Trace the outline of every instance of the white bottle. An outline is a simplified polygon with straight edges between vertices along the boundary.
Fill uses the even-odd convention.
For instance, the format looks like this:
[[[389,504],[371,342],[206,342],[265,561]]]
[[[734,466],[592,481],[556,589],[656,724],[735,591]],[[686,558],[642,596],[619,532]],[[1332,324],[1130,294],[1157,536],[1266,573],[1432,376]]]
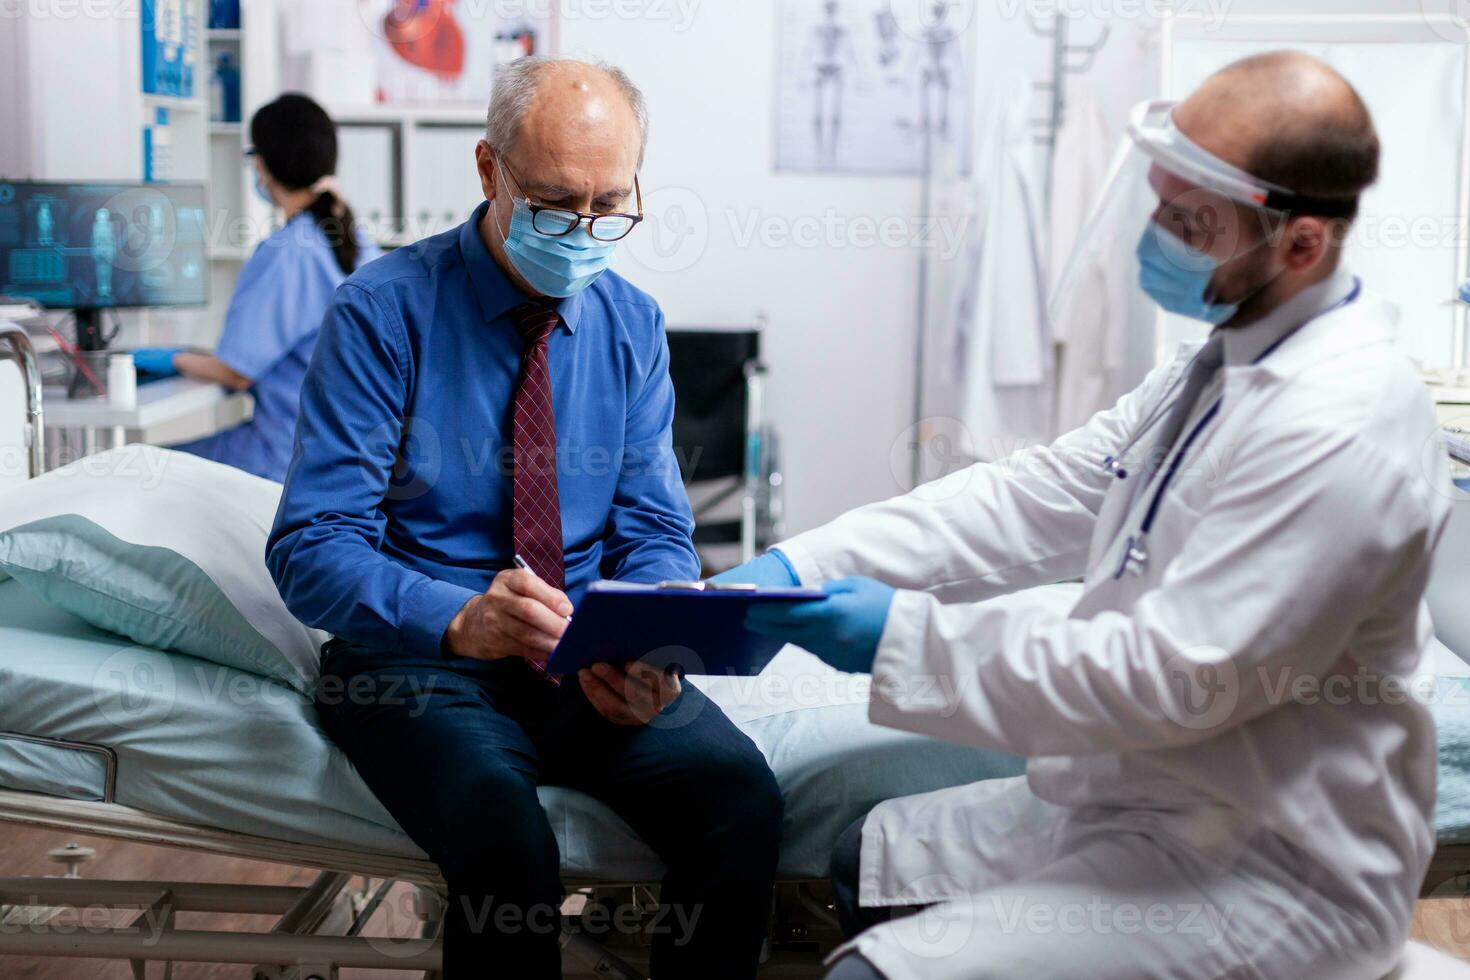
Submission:
[[[137,374],[133,356],[128,353],[113,354],[109,359],[107,376],[108,400],[113,407],[127,410],[137,408]]]

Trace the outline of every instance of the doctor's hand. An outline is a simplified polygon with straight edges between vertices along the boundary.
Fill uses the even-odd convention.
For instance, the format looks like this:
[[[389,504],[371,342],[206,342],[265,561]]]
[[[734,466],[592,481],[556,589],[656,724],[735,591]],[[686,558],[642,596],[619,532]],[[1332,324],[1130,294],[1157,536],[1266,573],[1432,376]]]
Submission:
[[[781,588],[799,586],[800,582],[788,560],[778,550],[772,550],[749,561],[711,577],[709,582],[729,584],[752,584],[763,587]]]
[[[606,719],[616,724],[630,726],[645,725],[676,699],[683,689],[678,674],[665,671],[642,661],[629,661],[620,668],[610,663],[598,663],[578,671],[579,682],[590,703]]]
[[[870,578],[852,577],[824,583],[822,587],[828,598],[816,601],[789,603],[766,603],[750,607],[744,625],[751,631],[780,639],[804,648],[838,670],[853,673],[870,673],[896,589]]]
[[[499,572],[487,592],[470,600],[452,620],[445,634],[444,644],[452,655],[485,660],[516,656],[544,664],[566,628],[573,607],[566,595],[529,571],[512,569]]]

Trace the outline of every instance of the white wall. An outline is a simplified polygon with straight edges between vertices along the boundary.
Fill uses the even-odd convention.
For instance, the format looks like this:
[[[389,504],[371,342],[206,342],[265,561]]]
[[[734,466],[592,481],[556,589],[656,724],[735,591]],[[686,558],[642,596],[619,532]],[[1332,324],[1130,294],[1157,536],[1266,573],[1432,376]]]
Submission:
[[[776,175],[772,168],[778,0],[670,0],[606,3],[565,3],[559,47],[567,54],[605,58],[624,66],[647,92],[654,122],[644,178],[652,220],[622,249],[619,270],[660,299],[672,325],[749,323],[763,313],[768,320],[771,413],[782,425],[790,531],[808,529],[847,508],[905,490],[912,389],[918,250],[913,244],[854,244],[853,235],[887,220],[914,227],[919,219],[919,181],[910,178]],[[1106,13],[1140,9],[1126,0],[1082,0],[1092,12],[1074,22],[1074,39],[1088,40],[1100,22],[1111,22],[1114,32],[1092,75],[1071,80],[1074,87],[1092,86],[1121,123],[1122,107],[1148,92],[1151,61],[1145,21]],[[1047,69],[1048,45],[1029,31],[1023,0],[972,3],[982,98],[999,76],[1022,73],[1041,78]],[[1420,11],[1422,0],[1216,0],[1229,12]],[[951,394],[942,384],[948,269],[937,259],[931,277],[929,414],[943,414]],[[96,68],[96,76],[54,86],[55,97],[98,104],[97,93],[112,90],[112,55],[89,48],[86,63],[71,55],[47,63]],[[135,125],[114,146],[94,129],[71,126],[71,135],[88,140],[91,160],[136,167]],[[51,39],[79,37],[84,28],[47,25]],[[940,196],[962,197],[973,188],[954,182],[940,188]],[[81,110],[55,106],[54,118],[76,120]],[[0,24],[0,80],[6,70],[4,25]],[[341,31],[362,28],[350,10]],[[845,0],[854,19],[868,7]],[[72,176],[48,167],[47,177]]]
[[[912,248],[827,244],[824,222],[844,241],[856,219],[916,221],[919,183],[912,179],[775,175],[771,110],[775,97],[775,3],[723,2],[701,4],[686,30],[654,19],[563,21],[562,52],[614,61],[626,69],[648,95],[652,119],[650,146],[642,178],[647,207],[665,217],[638,231],[646,241],[625,247],[617,268],[660,301],[671,325],[752,323],[762,313],[768,318],[766,358],[771,368],[769,410],[781,425],[790,531],[811,527],[852,506],[902,490],[889,467],[889,448],[908,425],[917,265]],[[670,205],[680,205],[694,232],[675,249]],[[822,235],[805,246],[789,239],[816,230]]]
[[[138,96],[142,81],[138,70],[141,26],[136,3],[115,3],[111,10],[100,4],[23,5],[24,16],[0,15],[0,101],[6,103],[0,114],[0,173],[13,178],[57,180],[139,180],[142,173],[142,115]],[[105,17],[88,14],[93,8],[105,11]]]

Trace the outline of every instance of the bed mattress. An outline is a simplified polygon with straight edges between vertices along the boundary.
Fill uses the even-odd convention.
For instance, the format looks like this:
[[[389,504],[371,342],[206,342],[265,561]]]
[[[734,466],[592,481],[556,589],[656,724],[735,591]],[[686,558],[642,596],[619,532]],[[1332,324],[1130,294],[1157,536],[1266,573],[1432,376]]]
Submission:
[[[311,702],[282,684],[204,661],[141,647],[46,605],[13,580],[0,582],[0,731],[109,746],[117,754],[115,801],[159,816],[280,840],[415,858],[423,857],[319,728]],[[808,655],[789,647],[760,678],[699,681],[764,751],[787,798],[781,868],[786,877],[823,876],[834,839],[844,827],[883,799],[1022,772],[1021,760],[880,728],[867,722],[863,680],[829,671]],[[599,802],[579,792],[548,785],[540,794],[561,848],[564,873],[573,878],[657,880],[663,866],[624,822]],[[0,736],[0,787],[91,800],[103,798],[106,761],[94,754]]]

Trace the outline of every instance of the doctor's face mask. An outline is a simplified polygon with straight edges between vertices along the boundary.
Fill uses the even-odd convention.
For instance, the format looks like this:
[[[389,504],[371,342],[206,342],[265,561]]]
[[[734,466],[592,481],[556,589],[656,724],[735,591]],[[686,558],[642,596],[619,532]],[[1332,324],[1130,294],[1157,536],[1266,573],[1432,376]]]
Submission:
[[[1189,185],[1155,165],[1150,168],[1150,184],[1159,196],[1158,204],[1139,237],[1134,254],[1139,262],[1139,287],[1166,312],[1218,326],[1235,318],[1243,302],[1265,289],[1279,273],[1268,245],[1272,239],[1271,223],[1264,213],[1240,206],[1216,193]]]

